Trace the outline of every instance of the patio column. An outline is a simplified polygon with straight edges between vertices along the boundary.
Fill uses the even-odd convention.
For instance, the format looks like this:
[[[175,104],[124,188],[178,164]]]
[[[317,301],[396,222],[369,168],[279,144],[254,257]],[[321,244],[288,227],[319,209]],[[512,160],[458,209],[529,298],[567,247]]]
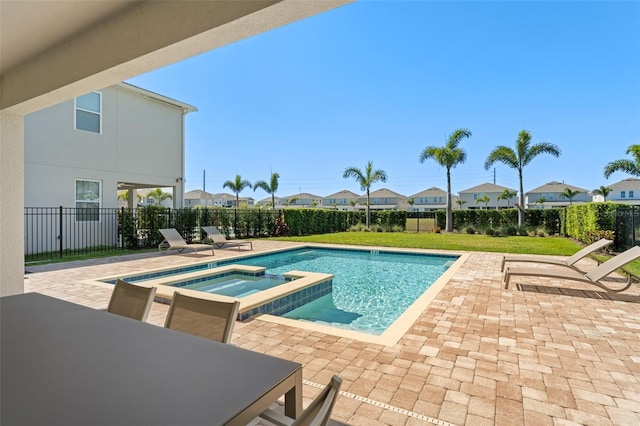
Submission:
[[[0,111],[0,253],[0,296],[24,293],[24,118],[23,114]]]

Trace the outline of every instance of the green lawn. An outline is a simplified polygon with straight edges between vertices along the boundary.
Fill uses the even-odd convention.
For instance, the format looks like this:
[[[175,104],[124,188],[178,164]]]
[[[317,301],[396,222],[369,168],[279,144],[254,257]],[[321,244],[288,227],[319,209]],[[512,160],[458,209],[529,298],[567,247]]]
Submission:
[[[578,243],[570,239],[559,237],[524,237],[520,236],[506,237],[497,237],[475,234],[422,233],[418,234],[410,233],[343,232],[341,232],[337,233],[296,237],[276,238],[274,239],[286,241],[344,244],[391,247],[433,249],[480,251],[510,253],[559,255],[568,256],[578,251],[582,246]]]
[[[339,233],[294,237],[281,237],[273,239],[284,241],[343,244],[371,246],[430,249],[451,250],[483,251],[489,252],[569,256],[580,250],[583,246],[573,240],[562,237],[525,237],[521,236],[497,237],[477,234],[473,235],[466,234],[430,233],[386,233],[364,232],[343,232]],[[636,260],[625,267],[624,270],[640,278],[640,260]],[[607,260],[610,256],[597,254],[595,257],[602,262]]]

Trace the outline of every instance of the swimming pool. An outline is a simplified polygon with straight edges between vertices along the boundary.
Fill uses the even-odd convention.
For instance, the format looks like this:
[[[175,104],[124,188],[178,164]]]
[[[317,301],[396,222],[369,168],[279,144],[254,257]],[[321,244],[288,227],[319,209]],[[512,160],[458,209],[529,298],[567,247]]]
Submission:
[[[239,298],[242,298],[279,285],[289,281],[286,277],[279,275],[265,274],[259,275],[255,275],[238,272],[228,274],[214,274],[195,279],[182,281],[172,286]]]
[[[266,267],[266,274],[285,275],[291,270],[320,272],[333,275],[332,286],[317,293],[313,300],[300,306],[292,305],[293,309],[285,312],[281,309],[275,312],[256,309],[255,313],[270,313],[288,318],[377,335],[381,334],[396,320],[457,260],[459,256],[391,251],[307,247],[268,254],[253,255],[170,270],[153,272],[153,278],[191,272],[231,264]],[[124,278],[129,281],[150,279],[148,274]]]

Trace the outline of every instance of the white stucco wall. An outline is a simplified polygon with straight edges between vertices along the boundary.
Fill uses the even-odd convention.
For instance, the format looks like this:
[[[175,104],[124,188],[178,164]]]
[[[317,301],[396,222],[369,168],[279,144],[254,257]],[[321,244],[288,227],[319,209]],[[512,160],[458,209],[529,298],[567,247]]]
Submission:
[[[117,86],[102,89],[102,134],[74,129],[75,108],[73,99],[25,116],[25,206],[32,207],[74,206],[75,179],[98,180],[102,182],[102,207],[108,208],[117,207],[117,182],[129,182],[154,185],[158,187],[174,187],[182,184],[175,181],[184,175],[183,109],[142,96]],[[174,200],[175,206],[182,206],[182,189],[178,186]]]

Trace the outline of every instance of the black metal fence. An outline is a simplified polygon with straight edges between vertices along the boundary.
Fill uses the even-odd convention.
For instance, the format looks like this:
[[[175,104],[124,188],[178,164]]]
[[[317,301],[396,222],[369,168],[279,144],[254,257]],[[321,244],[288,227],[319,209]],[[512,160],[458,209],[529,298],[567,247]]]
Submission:
[[[616,209],[615,218],[615,246],[619,249],[626,249],[639,244],[640,242],[640,206],[631,206],[627,207],[620,207]]]
[[[183,236],[187,242],[197,241],[204,237],[199,227],[212,225],[219,226],[225,234],[238,238],[267,236],[273,232],[277,213],[260,209],[225,209],[221,208],[193,209],[173,209],[150,206],[138,209],[130,209],[47,207],[25,207],[25,232],[24,236],[25,262],[40,261],[72,255],[84,254],[115,253],[125,249],[155,248],[163,239],[158,230],[165,228],[176,228]]]

